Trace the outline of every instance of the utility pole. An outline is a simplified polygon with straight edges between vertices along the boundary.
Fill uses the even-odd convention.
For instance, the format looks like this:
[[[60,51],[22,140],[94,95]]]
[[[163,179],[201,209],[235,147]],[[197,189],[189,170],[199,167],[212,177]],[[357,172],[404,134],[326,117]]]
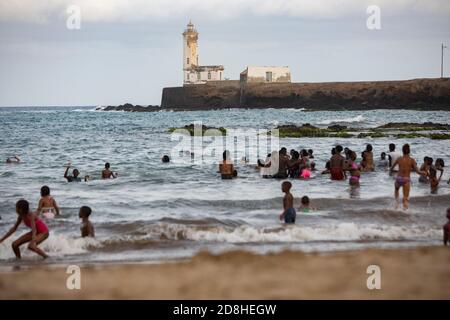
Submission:
[[[444,49],[448,47],[443,45],[445,44],[442,43],[441,46],[441,78],[443,78],[443,61],[444,53]]]

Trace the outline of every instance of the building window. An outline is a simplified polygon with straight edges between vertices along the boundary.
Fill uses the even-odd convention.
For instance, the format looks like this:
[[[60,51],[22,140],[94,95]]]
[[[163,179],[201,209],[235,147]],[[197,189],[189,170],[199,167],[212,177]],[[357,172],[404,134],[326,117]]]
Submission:
[[[208,75],[208,80],[211,80],[211,73],[209,70]]]
[[[187,58],[187,63],[189,66],[189,58]]]
[[[199,71],[197,74],[197,80],[200,81],[201,79],[201,75]]]
[[[266,72],[266,82],[272,82],[272,72]]]

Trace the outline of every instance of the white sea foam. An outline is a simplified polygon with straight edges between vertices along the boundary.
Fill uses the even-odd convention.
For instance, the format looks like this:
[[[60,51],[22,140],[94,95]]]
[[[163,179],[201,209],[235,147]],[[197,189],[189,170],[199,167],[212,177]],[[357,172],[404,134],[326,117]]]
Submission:
[[[440,235],[440,230],[418,227],[381,226],[375,224],[359,225],[352,223],[338,223],[340,224],[324,227],[305,227],[296,225],[292,226],[281,227],[276,229],[264,228],[259,228],[248,226],[241,226],[233,229],[221,227],[212,228],[204,230],[188,226],[172,225],[156,230],[152,230],[150,237],[162,237],[175,240],[183,239],[197,241],[222,242],[234,243],[297,242],[320,241],[347,241],[378,240],[393,241],[413,239],[437,239]]]
[[[43,249],[49,256],[57,257],[69,255],[81,254],[87,252],[89,247],[97,247],[101,246],[100,241],[92,238],[88,238],[72,237],[67,235],[57,234],[50,234],[49,238],[42,243],[39,247]],[[11,247],[12,242],[15,240],[13,236],[0,245],[0,260],[5,260],[14,258],[14,254]],[[25,243],[21,248],[22,256],[27,257],[35,256],[36,254],[28,250]]]
[[[360,115],[357,116],[349,118],[333,119],[329,119],[317,122],[317,124],[326,125],[341,123],[361,123],[367,120],[366,119],[364,116]]]

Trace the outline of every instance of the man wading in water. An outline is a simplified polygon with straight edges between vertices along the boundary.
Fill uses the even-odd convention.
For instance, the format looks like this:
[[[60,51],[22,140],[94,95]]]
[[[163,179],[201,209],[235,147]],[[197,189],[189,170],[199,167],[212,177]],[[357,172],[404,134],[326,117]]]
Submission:
[[[403,156],[397,159],[392,165],[390,169],[391,174],[396,166],[398,164],[398,172],[395,183],[395,198],[398,204],[399,192],[400,188],[403,187],[403,207],[405,210],[408,209],[409,201],[409,196],[411,184],[410,174],[412,170],[419,174],[427,175],[427,172],[422,171],[418,169],[416,161],[410,157],[410,148],[409,144],[405,144],[402,149],[403,153]]]

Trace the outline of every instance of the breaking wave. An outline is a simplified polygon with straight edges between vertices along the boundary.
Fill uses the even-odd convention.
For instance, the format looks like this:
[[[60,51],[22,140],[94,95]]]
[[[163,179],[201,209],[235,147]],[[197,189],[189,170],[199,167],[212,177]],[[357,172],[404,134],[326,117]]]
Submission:
[[[338,124],[347,123],[347,124],[354,123],[361,123],[366,121],[366,119],[364,116],[360,115],[357,115],[359,116],[349,118],[333,119],[329,119],[317,122],[317,124],[324,125]]]

